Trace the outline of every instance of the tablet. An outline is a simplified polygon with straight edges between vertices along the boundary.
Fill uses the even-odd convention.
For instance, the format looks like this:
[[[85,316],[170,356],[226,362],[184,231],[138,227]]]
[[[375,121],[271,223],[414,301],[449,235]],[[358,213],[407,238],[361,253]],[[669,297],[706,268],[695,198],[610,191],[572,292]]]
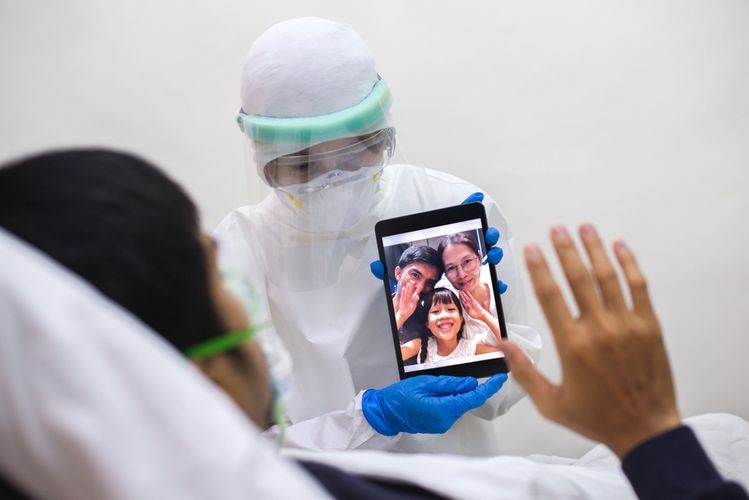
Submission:
[[[485,210],[481,203],[471,203],[380,221],[375,227],[379,256],[385,267],[384,286],[394,348],[401,379],[424,374],[484,377],[508,371],[503,354],[498,348],[497,338],[507,336],[501,301],[496,285],[497,275],[494,265],[487,263],[484,235],[487,227]]]

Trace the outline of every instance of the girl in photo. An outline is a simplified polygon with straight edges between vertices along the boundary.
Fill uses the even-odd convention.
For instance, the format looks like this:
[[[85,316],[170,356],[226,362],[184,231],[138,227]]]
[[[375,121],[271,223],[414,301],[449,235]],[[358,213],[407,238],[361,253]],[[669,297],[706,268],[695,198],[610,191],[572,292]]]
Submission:
[[[420,356],[420,363],[431,363],[499,351],[499,349],[485,343],[478,337],[468,338],[464,336],[465,321],[463,315],[463,308],[460,301],[454,292],[446,288],[436,288],[432,294],[425,299],[427,338],[423,341]]]

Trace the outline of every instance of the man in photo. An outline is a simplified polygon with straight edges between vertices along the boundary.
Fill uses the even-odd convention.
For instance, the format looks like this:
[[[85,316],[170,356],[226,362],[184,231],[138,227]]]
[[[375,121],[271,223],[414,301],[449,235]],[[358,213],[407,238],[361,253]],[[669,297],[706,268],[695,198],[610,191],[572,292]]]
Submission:
[[[442,262],[436,250],[428,245],[413,246],[409,247],[402,253],[394,270],[397,287],[396,291],[393,295],[393,309],[399,336],[403,365],[411,365],[416,363],[416,356],[421,349],[422,337],[425,327],[426,316],[422,301],[425,295],[430,294],[443,272]]]

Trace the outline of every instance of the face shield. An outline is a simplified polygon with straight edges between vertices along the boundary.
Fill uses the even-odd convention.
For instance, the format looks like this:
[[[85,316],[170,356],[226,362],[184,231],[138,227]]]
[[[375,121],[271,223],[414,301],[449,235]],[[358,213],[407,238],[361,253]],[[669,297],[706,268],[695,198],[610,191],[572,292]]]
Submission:
[[[392,98],[384,80],[378,80],[369,94],[358,104],[340,111],[323,115],[294,118],[278,118],[240,113],[236,120],[247,138],[250,155],[261,179],[272,188],[288,211],[286,220],[296,228],[306,232],[338,232],[356,225],[369,210],[374,203],[382,171],[392,158],[395,150],[395,132],[388,113]]]
[[[270,411],[270,420],[278,426],[277,442],[280,447],[283,442],[286,420],[283,401],[289,397],[291,389],[291,381],[292,362],[289,354],[273,330],[264,308],[263,302],[250,282],[244,275],[234,272],[226,272],[221,274],[223,286],[241,303],[250,319],[250,325],[245,330],[229,332],[206,340],[185,350],[185,355],[192,360],[204,359],[231,351],[246,342],[255,342],[260,348],[266,363],[272,388],[273,399]]]

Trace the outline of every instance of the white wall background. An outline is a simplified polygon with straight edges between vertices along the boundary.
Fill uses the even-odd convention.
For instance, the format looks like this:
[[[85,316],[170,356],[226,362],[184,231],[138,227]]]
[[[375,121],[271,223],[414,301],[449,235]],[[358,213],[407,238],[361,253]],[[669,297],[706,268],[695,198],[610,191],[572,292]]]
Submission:
[[[252,40],[271,24],[290,17],[317,15],[350,23],[364,36],[377,56],[380,71],[393,88],[399,136],[411,162],[455,173],[481,186],[498,200],[515,228],[517,246],[533,241],[546,243],[547,228],[554,223],[596,222],[604,236],[627,238],[647,272],[666,335],[684,415],[724,410],[749,419],[747,356],[749,352],[749,233],[747,229],[749,172],[749,2],[741,0],[582,1],[576,0],[455,2],[432,0],[349,2],[343,0],[246,2],[68,0],[64,2],[0,0],[0,161],[43,148],[72,145],[107,145],[134,150],[163,166],[191,192],[203,210],[205,228],[212,228],[225,213],[256,195],[254,170],[247,175],[242,137],[233,120],[238,107],[238,71]],[[506,453],[579,456],[591,443],[543,420],[525,400],[497,424]],[[530,322],[544,332],[548,344],[540,367],[558,379],[558,363],[543,320],[534,302]]]

